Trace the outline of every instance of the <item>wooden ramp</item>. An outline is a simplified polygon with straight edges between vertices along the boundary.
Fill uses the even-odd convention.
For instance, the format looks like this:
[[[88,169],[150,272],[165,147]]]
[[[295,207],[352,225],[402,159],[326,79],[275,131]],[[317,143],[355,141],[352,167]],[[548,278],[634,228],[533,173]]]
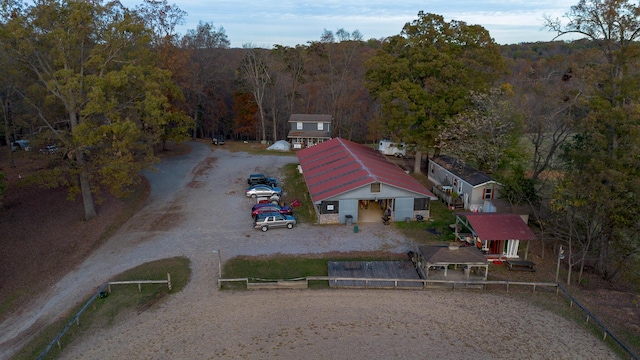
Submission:
[[[403,282],[396,279],[404,279],[419,280],[420,278],[418,273],[411,261],[332,261],[328,263],[328,276],[334,278],[346,278],[344,279],[330,280],[330,287],[360,287],[396,288],[400,287],[405,288],[422,288],[422,284],[417,282]],[[359,278],[355,281],[353,278]]]

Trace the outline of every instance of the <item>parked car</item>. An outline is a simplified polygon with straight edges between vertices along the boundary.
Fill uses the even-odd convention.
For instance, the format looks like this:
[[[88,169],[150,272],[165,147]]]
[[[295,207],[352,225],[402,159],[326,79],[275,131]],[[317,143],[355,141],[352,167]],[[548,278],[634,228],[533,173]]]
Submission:
[[[11,143],[11,150],[13,151],[22,150],[26,151],[30,151],[30,144],[28,140],[17,140]]]
[[[51,155],[54,154],[58,152],[58,148],[54,145],[49,145],[44,148],[39,149],[39,152],[42,154],[47,154]]]
[[[268,185],[272,187],[276,187],[278,183],[276,179],[271,177],[268,177],[263,174],[250,174],[247,180],[248,185],[254,185],[263,184]]]
[[[270,203],[266,204],[257,204],[253,206],[251,214],[254,219],[258,214],[265,213],[269,213],[276,212],[282,214],[289,215],[293,214],[291,208],[287,206],[283,206],[275,205]]]
[[[255,185],[250,187],[246,189],[246,194],[245,192],[246,197],[251,197],[255,198],[260,197],[270,197],[274,195],[281,196],[283,191],[277,187],[272,187],[264,184],[262,185]]]
[[[275,205],[279,205],[280,203],[280,196],[275,194],[270,197],[257,197],[255,198],[256,202],[256,204],[260,204],[264,205],[268,204]]]
[[[286,215],[278,213],[269,213],[265,214],[262,214],[255,219],[254,224],[254,228],[260,229],[264,232],[268,231],[272,227],[286,227],[290,229],[296,224],[296,219],[291,215]]]
[[[217,145],[224,145],[225,143],[224,138],[225,137],[221,136],[214,135],[212,138],[212,144]]]

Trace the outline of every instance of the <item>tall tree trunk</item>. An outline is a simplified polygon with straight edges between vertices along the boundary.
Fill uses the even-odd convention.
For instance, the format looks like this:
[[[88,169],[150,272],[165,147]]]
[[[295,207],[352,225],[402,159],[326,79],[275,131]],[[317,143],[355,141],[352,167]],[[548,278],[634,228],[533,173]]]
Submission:
[[[83,202],[84,209],[85,213],[85,220],[89,220],[97,216],[92,195],[91,188],[89,180],[89,176],[87,168],[82,152],[78,152],[76,160],[81,170],[79,177],[81,191]]]
[[[415,155],[414,164],[414,173],[421,173],[422,154],[422,152],[420,151],[416,151]]]
[[[85,221],[93,218],[97,216],[96,212],[89,179],[89,173],[86,162],[84,158],[84,154],[76,148],[76,156],[75,160],[80,170],[79,179],[81,192],[85,214]],[[78,113],[74,110],[69,110],[69,116],[72,132],[79,124]]]

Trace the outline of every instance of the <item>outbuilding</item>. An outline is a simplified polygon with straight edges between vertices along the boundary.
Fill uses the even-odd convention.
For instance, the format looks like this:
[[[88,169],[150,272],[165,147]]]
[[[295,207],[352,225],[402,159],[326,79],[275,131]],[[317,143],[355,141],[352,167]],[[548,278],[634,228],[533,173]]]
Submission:
[[[303,175],[318,217],[319,224],[381,221],[381,217],[386,215],[393,221],[402,221],[429,218],[430,200],[438,199],[427,188],[373,148],[340,138],[335,138],[297,152],[300,165],[299,168]]]
[[[511,259],[520,259],[519,253],[521,242],[525,242],[524,260],[527,260],[529,250],[531,241],[537,240],[537,236],[529,227],[526,221],[529,216],[507,213],[456,213],[455,235],[461,241],[474,245],[484,254],[486,258],[495,261],[499,261]]]
[[[435,194],[449,205],[458,208],[462,208],[475,212],[495,212],[496,210],[493,200],[498,198],[498,192],[501,188],[501,184],[494,180],[490,177],[459,159],[445,155],[440,155],[429,160],[428,171],[428,179],[433,182],[434,186],[432,190]]]

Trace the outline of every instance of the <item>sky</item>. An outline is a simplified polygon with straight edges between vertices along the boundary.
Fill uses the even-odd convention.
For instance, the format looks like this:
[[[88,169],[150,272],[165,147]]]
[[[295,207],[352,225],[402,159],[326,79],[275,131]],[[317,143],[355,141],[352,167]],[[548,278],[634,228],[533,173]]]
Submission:
[[[472,25],[482,25],[498,44],[511,44],[523,42],[552,41],[554,34],[543,28],[545,14],[554,18],[561,18],[579,0],[496,0],[456,1],[424,0],[420,1],[404,0],[328,0],[318,1],[294,0],[264,1],[248,0],[188,0],[174,1],[168,0],[168,4],[174,4],[187,13],[185,24],[178,27],[177,31],[183,35],[190,29],[196,29],[199,22],[212,23],[215,28],[223,27],[232,47],[242,47],[248,44],[252,47],[272,48],[275,44],[287,46],[303,45],[311,41],[319,41],[325,29],[334,32],[341,28],[350,33],[358,29],[364,40],[382,38],[399,34],[406,23],[416,20],[419,11],[442,15],[446,21],[457,20]],[[132,8],[141,3],[141,0],[121,0],[123,5]]]

